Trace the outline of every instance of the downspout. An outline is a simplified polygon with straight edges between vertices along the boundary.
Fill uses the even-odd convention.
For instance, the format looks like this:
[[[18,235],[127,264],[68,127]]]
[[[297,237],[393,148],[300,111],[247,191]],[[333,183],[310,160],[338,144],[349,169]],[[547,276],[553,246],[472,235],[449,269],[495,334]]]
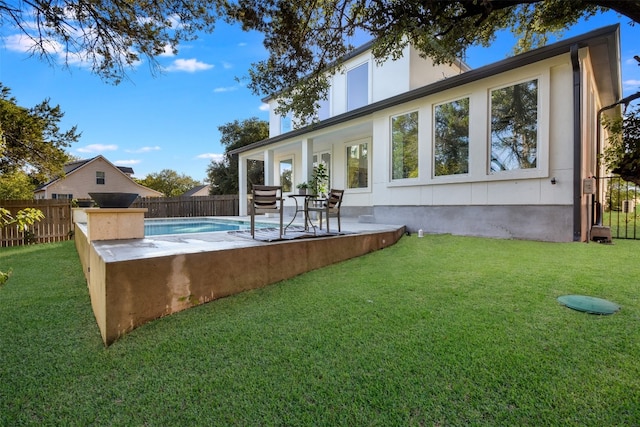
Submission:
[[[570,47],[570,52],[573,71],[573,136],[574,140],[573,177],[573,241],[581,241],[581,200],[582,196],[581,179],[582,140],[581,127],[581,81],[580,64],[578,56],[578,46],[575,44]]]

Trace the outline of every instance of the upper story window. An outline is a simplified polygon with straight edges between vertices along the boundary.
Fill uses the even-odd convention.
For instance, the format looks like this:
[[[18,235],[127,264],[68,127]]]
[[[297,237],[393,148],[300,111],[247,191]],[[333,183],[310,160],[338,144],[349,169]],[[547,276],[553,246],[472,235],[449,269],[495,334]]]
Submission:
[[[436,106],[434,112],[434,172],[435,176],[439,176],[461,174],[465,174],[469,172],[469,97],[458,100],[442,104]]]
[[[492,172],[526,169],[537,168],[538,142],[538,80],[531,80],[525,82],[491,91],[491,158],[490,168]]]
[[[368,63],[365,63],[347,71],[347,110],[349,111],[367,105],[369,100],[369,84],[368,80],[369,76],[369,70]]]
[[[368,186],[369,169],[368,142],[361,142],[346,146],[347,168],[347,188],[353,189],[356,188],[367,188]]]
[[[412,112],[391,118],[392,160],[392,179],[418,178],[418,112]]]
[[[291,131],[292,129],[292,120],[291,113],[289,113],[285,116],[281,116],[280,121],[280,133],[283,134]]]
[[[96,171],[96,184],[100,185],[104,185],[105,183],[105,172],[100,171]]]
[[[316,114],[318,120],[321,121],[326,119],[330,117],[330,106],[329,99],[323,100],[325,99],[321,99],[317,102],[319,102],[319,107]]]

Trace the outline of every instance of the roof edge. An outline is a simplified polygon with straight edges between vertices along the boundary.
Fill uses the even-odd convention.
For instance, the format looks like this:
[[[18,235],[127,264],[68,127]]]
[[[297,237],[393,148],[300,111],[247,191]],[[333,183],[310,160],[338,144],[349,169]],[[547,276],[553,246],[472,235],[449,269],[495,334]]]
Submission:
[[[576,36],[480,67],[383,100],[368,105],[292,131],[229,151],[231,155],[238,154],[302,135],[310,132],[330,127],[347,121],[365,116],[377,111],[407,102],[459,86],[483,79],[493,75],[515,69],[569,52],[572,46],[576,45],[580,48],[586,47],[600,40],[619,37],[620,24],[613,24]],[[615,64],[611,64],[612,70],[617,66]]]

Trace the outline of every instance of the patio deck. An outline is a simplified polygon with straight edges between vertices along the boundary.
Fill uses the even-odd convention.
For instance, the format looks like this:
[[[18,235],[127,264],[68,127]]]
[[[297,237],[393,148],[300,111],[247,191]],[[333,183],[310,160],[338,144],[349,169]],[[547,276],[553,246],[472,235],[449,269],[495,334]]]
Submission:
[[[357,218],[341,218],[343,235],[268,242],[255,240],[227,232],[153,236],[140,239],[110,240],[88,242],[86,227],[76,226],[75,240],[89,288],[92,305],[105,345],[109,345],[123,335],[146,322],[219,298],[268,285],[319,268],[393,245],[405,233],[404,225],[388,225],[358,222]],[[259,222],[273,222],[270,218],[261,218]],[[248,219],[241,216],[232,219]]]

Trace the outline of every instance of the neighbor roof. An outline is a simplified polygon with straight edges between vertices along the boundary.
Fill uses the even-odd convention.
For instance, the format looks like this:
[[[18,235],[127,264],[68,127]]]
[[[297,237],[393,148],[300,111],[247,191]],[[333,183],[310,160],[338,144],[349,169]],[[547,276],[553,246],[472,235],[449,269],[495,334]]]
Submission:
[[[204,184],[206,185],[200,185],[193,188],[182,194],[182,196],[187,197],[189,197],[201,190],[205,188],[209,187],[209,184]]]
[[[99,155],[92,158],[74,161],[66,164],[63,167],[64,174],[67,175],[73,172],[87,164],[99,158],[103,159],[110,164],[111,164],[103,155]],[[63,177],[55,177],[50,181],[39,186],[35,190],[36,192],[45,188],[61,179]],[[130,175],[134,173],[133,169],[130,167],[126,167],[111,165],[118,169],[125,174]]]

